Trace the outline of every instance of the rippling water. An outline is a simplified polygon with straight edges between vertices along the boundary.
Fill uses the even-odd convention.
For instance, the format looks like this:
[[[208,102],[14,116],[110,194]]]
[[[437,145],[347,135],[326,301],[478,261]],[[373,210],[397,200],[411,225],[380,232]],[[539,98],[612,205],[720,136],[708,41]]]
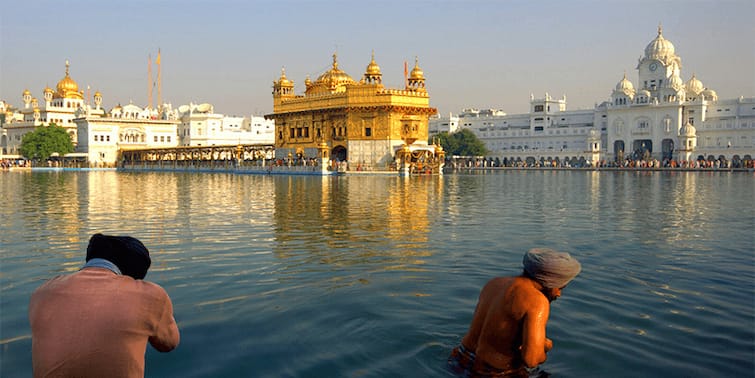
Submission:
[[[53,275],[76,271],[81,266],[88,237],[95,232],[134,235],[150,248],[154,264],[147,278],[162,285],[171,295],[182,336],[181,345],[168,355],[147,350],[147,375],[157,377],[253,376],[258,377],[334,377],[453,376],[444,369],[447,356],[466,331],[480,287],[492,276],[519,274],[524,250],[542,245],[570,252],[583,263],[583,272],[553,305],[547,333],[555,345],[542,369],[558,377],[717,376],[752,376],[755,366],[755,184],[753,173],[693,172],[583,172],[511,171],[488,174],[406,178],[377,176],[303,177],[170,173],[90,172],[0,172],[3,203],[0,208],[0,377],[31,376],[31,339],[26,313],[30,293]]]

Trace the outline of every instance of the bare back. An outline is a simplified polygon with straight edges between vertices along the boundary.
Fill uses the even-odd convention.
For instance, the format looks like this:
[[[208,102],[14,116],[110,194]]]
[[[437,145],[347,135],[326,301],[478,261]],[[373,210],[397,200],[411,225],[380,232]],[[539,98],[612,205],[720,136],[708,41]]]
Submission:
[[[546,344],[545,329],[548,318],[550,305],[547,297],[539,290],[543,288],[534,281],[524,276],[502,277],[491,279],[482,289],[469,330],[462,340],[463,345],[476,354],[475,368],[481,370],[486,366],[504,370],[520,368],[524,366],[533,367],[545,361]]]

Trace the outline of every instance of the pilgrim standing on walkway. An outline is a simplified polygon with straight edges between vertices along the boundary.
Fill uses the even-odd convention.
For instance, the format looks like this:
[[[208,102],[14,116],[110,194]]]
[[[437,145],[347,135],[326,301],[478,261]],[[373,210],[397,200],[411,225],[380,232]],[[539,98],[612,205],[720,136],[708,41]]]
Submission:
[[[87,248],[86,263],[77,273],[58,276],[44,283],[32,294],[29,307],[29,317],[32,333],[32,360],[34,377],[144,377],[146,342],[161,352],[169,352],[179,344],[180,335],[173,313],[172,302],[164,289],[158,285],[144,280],[151,263],[148,250],[139,240],[128,236],[111,236],[96,234],[91,237]]]
[[[553,342],[546,337],[546,329],[550,308],[550,302],[561,296],[561,292],[573,278],[579,274],[581,267],[579,262],[566,253],[543,248],[535,248],[526,253],[523,259],[523,273],[515,277],[499,277],[491,279],[483,288],[468,331],[462,340],[460,345],[453,350],[448,361],[449,368],[459,374],[463,373],[469,376],[489,376],[528,377],[528,368],[534,368],[546,361],[546,355],[553,347]]]

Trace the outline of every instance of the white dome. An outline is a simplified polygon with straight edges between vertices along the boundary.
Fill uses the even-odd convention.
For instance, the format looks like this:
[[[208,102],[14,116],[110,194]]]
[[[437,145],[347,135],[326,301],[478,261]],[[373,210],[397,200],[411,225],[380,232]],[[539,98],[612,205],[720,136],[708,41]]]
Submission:
[[[695,74],[693,74],[691,79],[686,83],[686,88],[688,93],[689,92],[692,94],[697,95],[701,93],[703,91],[704,87],[701,81],[697,79]]]
[[[684,87],[684,83],[680,76],[677,75],[677,74],[673,74],[667,83],[668,87],[678,91],[679,90]]]
[[[705,96],[706,100],[713,101],[717,101],[718,99],[717,93],[714,90],[710,89],[706,89],[702,91],[702,95]]]
[[[675,54],[675,50],[673,45],[670,41],[665,39],[662,35],[662,29],[659,25],[658,34],[656,38],[648,44],[645,50],[645,57],[649,59],[662,59],[668,57],[673,57]]]
[[[679,130],[679,136],[692,137],[696,135],[696,130],[694,126],[688,122]]]
[[[616,91],[623,92],[626,94],[631,93],[633,94],[635,90],[634,89],[633,85],[627,78],[625,73],[624,76],[622,80],[617,83],[616,87]]]

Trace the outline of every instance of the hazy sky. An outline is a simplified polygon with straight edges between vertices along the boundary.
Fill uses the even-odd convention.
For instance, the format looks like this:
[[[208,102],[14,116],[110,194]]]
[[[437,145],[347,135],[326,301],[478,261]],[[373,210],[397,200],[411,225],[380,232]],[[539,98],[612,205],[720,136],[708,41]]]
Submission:
[[[755,2],[750,0],[608,1],[381,1],[229,0],[210,1],[178,0],[94,1],[11,1],[4,4],[0,13],[0,98],[18,107],[25,88],[40,100],[45,86],[54,88],[65,72],[65,60],[70,60],[70,74],[82,90],[101,91],[106,109],[131,102],[144,107],[148,101],[148,55],[152,55],[154,79],[158,70],[153,62],[161,48],[163,100],[174,105],[208,102],[215,105],[215,112],[233,115],[265,114],[272,111],[271,85],[285,66],[287,77],[295,82],[295,93],[302,94],[307,74],[314,80],[331,65],[333,52],[337,51],[340,68],[359,81],[373,52],[388,87],[403,88],[403,65],[406,60],[411,70],[416,55],[426,76],[431,105],[444,114],[468,107],[501,109],[510,114],[528,112],[530,94],[567,97],[568,110],[589,108],[607,99],[624,73],[637,86],[637,62],[662,23],[664,37],[672,42],[682,61],[682,79],[687,82],[693,73],[722,98],[755,97]]]

